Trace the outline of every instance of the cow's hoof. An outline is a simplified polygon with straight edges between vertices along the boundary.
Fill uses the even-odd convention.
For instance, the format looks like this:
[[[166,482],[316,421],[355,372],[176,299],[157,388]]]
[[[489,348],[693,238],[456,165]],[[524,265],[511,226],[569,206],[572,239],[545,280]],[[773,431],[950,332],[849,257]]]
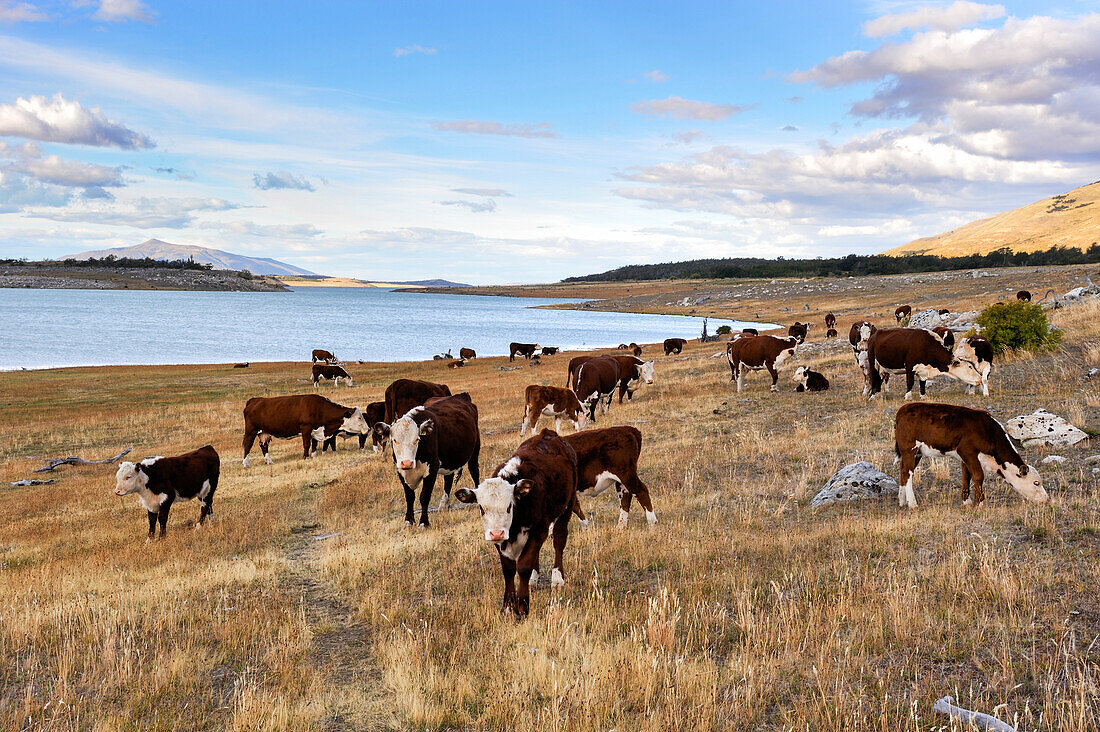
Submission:
[[[974,501],[970,498],[968,498],[962,502],[963,507],[964,506],[972,506]]]
[[[274,464],[274,461],[269,457],[264,457],[266,464],[270,466]]]
[[[414,525],[412,521],[407,519],[406,519],[404,523],[406,527],[410,527],[410,528]]]
[[[626,527],[628,523],[629,515],[625,510],[620,509],[620,513],[619,520],[618,524],[620,528]]]
[[[564,577],[558,568],[554,568],[552,572],[551,583],[550,583],[552,588],[559,587],[563,587],[565,583]]]
[[[242,461],[242,467],[247,469],[250,465],[249,460],[248,458],[244,458]]]
[[[657,524],[657,518],[654,512],[648,511],[646,513],[646,517],[648,524],[652,526]]]
[[[532,570],[529,580],[529,584],[533,585],[537,584],[540,578],[540,574],[539,574],[538,570]]]
[[[582,528],[588,528],[588,527],[590,523],[590,519],[584,518],[586,519],[580,519],[579,521]]]
[[[904,400],[907,401],[911,401],[913,396],[911,392],[907,392],[904,396]]]
[[[778,392],[778,387],[773,385],[770,390],[774,393]]]

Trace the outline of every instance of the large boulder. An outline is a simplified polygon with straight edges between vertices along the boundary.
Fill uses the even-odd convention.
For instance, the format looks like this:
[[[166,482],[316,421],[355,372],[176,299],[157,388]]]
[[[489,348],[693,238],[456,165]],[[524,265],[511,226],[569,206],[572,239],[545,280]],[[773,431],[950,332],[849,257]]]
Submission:
[[[943,318],[936,309],[926,309],[912,316],[909,321],[908,327],[913,328],[918,328],[929,329],[941,325]]]
[[[1044,444],[1059,447],[1069,447],[1089,438],[1087,434],[1064,419],[1043,409],[1040,409],[1031,414],[1018,416],[1005,422],[1005,427],[1009,436],[1022,443],[1025,447]]]
[[[861,461],[846,466],[835,473],[811,501],[811,507],[815,508],[836,503],[869,498],[878,498],[888,494],[896,497],[899,488],[898,483],[891,477],[879,471],[866,461]]]

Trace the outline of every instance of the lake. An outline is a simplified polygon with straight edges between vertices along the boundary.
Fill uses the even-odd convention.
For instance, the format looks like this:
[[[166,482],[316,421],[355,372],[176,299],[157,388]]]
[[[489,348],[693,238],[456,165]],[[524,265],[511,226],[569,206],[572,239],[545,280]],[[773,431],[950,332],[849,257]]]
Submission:
[[[532,306],[577,300],[403,293],[373,288],[304,288],[290,293],[0,289],[0,369],[94,365],[205,363],[308,360],[314,347],[333,351],[341,360],[394,361],[431,359],[431,355],[470,346],[480,355],[507,355],[510,341],[531,342],[568,349],[609,347],[624,342],[657,342],[669,337],[698,338],[703,321],[694,317],[541,309]],[[711,332],[724,322],[739,328],[758,324],[710,319]]]

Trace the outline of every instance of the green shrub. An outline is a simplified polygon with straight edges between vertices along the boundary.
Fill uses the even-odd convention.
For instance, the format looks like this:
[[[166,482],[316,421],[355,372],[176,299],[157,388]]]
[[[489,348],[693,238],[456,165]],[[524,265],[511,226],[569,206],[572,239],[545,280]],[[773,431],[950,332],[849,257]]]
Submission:
[[[1020,301],[994,303],[982,311],[977,320],[982,336],[988,340],[996,353],[1002,353],[1008,350],[1054,350],[1062,341],[1062,331],[1051,328],[1045,313],[1039,305]]]
[[[732,330],[731,326],[727,325],[723,325],[718,327],[716,331],[717,335],[726,335],[731,334]]]
[[[243,269],[238,272],[238,276],[243,279],[248,280],[253,280],[253,275],[248,269]]]

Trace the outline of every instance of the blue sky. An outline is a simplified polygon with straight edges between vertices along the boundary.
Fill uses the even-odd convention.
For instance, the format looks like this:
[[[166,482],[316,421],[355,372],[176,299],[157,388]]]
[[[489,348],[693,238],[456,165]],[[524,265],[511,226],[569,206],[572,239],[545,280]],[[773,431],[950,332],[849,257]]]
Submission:
[[[139,0],[0,0],[0,256],[37,258],[138,243],[150,237],[281,259],[322,273],[385,280],[441,277],[478,283],[547,281],[627,264],[723,256],[812,257],[876,251],[1100,179],[1100,2],[982,4],[977,2],[701,3],[144,2]]]

